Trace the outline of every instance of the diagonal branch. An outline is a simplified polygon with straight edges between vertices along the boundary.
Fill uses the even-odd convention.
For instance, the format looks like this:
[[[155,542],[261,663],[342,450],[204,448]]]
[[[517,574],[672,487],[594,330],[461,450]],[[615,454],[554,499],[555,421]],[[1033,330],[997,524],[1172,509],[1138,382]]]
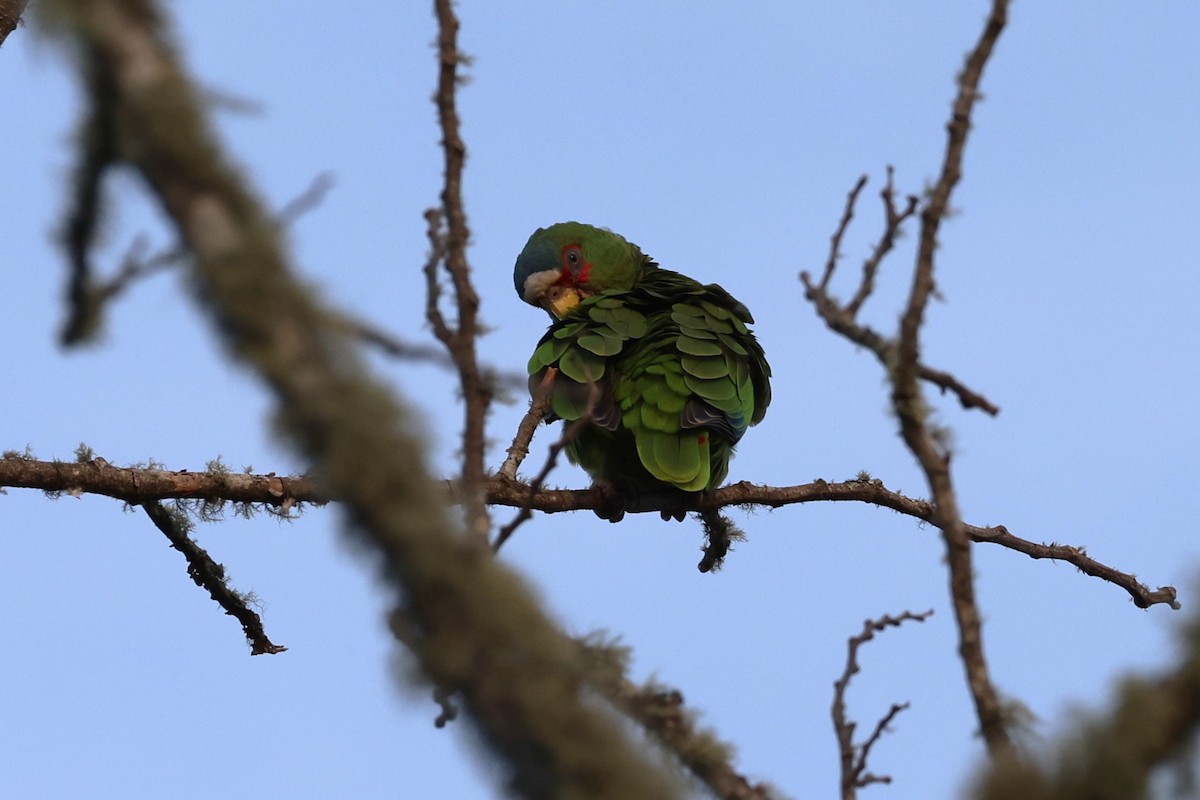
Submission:
[[[894,181],[894,168],[889,165],[886,170],[887,176],[885,185],[881,192],[885,216],[884,231],[870,255],[863,264],[862,276],[859,288],[846,306],[846,311],[853,319],[874,290],[876,274],[883,259],[892,250],[903,223],[914,214],[918,203],[918,198],[912,195],[908,195],[904,209],[898,208],[895,202]],[[861,177],[858,186],[864,181]]]
[[[564,427],[560,438],[551,445],[545,463],[528,487],[527,500],[533,497],[556,466],[560,455],[593,420],[595,407],[599,399],[599,388],[594,381],[589,381],[587,404],[583,414]],[[497,552],[507,539],[511,537],[517,528],[532,516],[531,505],[527,502],[520,506],[518,514],[500,530],[492,549]],[[531,413],[535,407],[549,404],[554,380],[558,372],[556,368],[549,368],[539,391],[539,395],[531,407]]]
[[[551,388],[558,372],[557,368],[551,367],[547,371],[543,380],[531,401],[529,408],[518,427],[518,431],[506,453],[506,458],[498,472],[499,477],[510,480],[516,480],[517,471],[529,452],[529,446],[538,425],[542,423],[550,407],[551,395]]]
[[[190,524],[183,514],[168,509],[158,502],[147,502],[142,505],[144,511],[175,548],[183,554],[188,564],[188,574],[197,585],[209,592],[211,598],[215,601],[240,623],[251,648],[251,655],[282,653],[288,648],[272,643],[266,634],[260,616],[248,606],[253,599],[231,588],[228,584],[223,565],[213,560],[206,550],[199,546],[189,535]]]

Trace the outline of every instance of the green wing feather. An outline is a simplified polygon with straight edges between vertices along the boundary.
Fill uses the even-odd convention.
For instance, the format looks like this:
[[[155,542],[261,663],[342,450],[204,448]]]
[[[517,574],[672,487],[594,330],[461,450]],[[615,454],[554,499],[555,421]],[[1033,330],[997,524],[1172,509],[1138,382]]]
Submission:
[[[568,448],[568,456],[596,479],[603,478],[636,490],[649,490],[666,485],[690,492],[712,489],[725,479],[733,449],[748,427],[761,420],[770,401],[770,369],[759,343],[746,325],[753,321],[747,309],[717,285],[703,285],[683,275],[651,265],[643,279],[629,291],[609,290],[588,298],[546,333],[529,361],[530,387],[537,387],[549,366],[560,369],[550,398],[552,414],[569,421],[581,418],[592,404],[593,423],[582,430]]]

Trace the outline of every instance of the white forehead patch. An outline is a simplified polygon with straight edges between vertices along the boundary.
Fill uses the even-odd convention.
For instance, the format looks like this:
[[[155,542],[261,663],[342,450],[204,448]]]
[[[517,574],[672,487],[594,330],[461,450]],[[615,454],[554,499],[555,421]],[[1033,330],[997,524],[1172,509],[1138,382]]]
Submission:
[[[533,305],[538,305],[538,301],[545,291],[559,279],[561,272],[554,270],[548,270],[534,273],[526,278],[523,289],[523,297],[524,301]]]

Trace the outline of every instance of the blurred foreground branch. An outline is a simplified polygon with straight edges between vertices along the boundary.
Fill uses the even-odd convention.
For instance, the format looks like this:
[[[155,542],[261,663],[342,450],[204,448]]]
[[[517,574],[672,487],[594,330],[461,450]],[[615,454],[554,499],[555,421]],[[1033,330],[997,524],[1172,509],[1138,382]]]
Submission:
[[[1073,800],[1085,798],[1141,798],[1173,795],[1154,777],[1163,777],[1160,767],[1174,766],[1182,785],[1174,797],[1196,796],[1195,746],[1200,728],[1200,624],[1194,618],[1180,637],[1183,652],[1178,666],[1160,677],[1130,677],[1120,682],[1110,709],[1078,719],[1057,746],[1039,746],[1039,759],[1006,758],[994,763],[980,779],[974,794],[978,800]]]
[[[586,666],[589,681],[619,709],[639,724],[660,744],[677,758],[684,768],[721,800],[782,800],[782,796],[763,783],[752,784],[733,767],[733,748],[697,723],[694,712],[686,708],[681,691],[652,681],[644,685],[637,685],[626,677],[630,655],[629,648],[594,634],[577,641]]]
[[[62,36],[75,44],[94,120],[108,121],[116,152],[142,177],[189,252],[203,307],[235,356],[257,372],[276,397],[277,428],[314,468],[325,491],[340,498],[349,529],[379,554],[379,568],[399,599],[397,606],[413,623],[412,654],[431,683],[457,691],[482,738],[509,772],[509,790],[528,797],[676,797],[677,786],[632,746],[614,720],[589,700],[576,651],[540,611],[525,586],[473,538],[453,525],[429,475],[410,413],[381,384],[369,377],[350,341],[329,323],[329,313],[295,278],[280,245],[277,227],[212,137],[197,93],[178,63],[158,7],[148,0],[57,1]]]

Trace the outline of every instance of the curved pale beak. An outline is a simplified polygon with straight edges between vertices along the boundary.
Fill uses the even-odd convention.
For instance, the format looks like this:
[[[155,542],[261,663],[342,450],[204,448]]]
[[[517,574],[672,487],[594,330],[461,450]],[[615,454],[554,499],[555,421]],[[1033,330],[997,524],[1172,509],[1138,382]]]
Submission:
[[[542,298],[542,305],[555,317],[561,319],[580,303],[582,296],[577,287],[553,285],[547,288]]]

